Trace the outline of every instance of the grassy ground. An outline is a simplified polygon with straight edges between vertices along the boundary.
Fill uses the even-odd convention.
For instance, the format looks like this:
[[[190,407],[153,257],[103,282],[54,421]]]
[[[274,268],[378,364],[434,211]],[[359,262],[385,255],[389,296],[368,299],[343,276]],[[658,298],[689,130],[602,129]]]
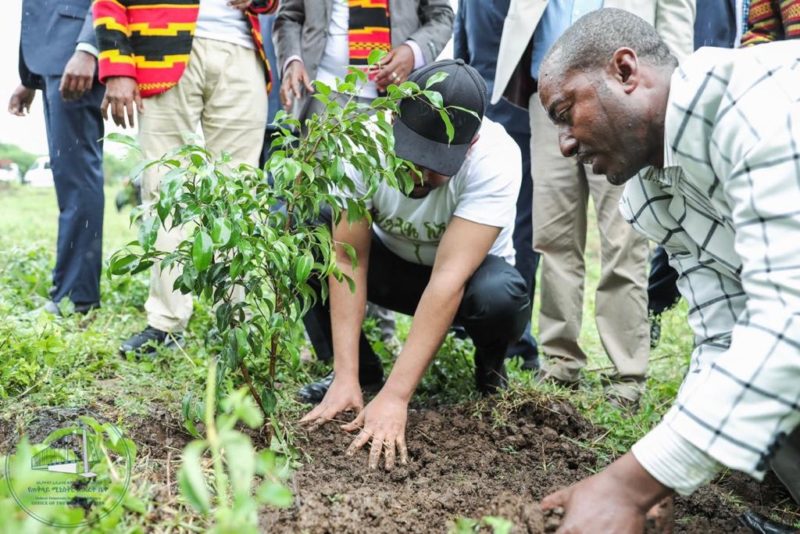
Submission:
[[[140,362],[120,357],[116,351],[121,340],[146,325],[142,307],[147,294],[147,277],[102,279],[103,308],[85,318],[71,315],[55,321],[33,311],[46,301],[54,255],[57,210],[52,189],[0,188],[0,446],[6,452],[16,439],[16,431],[43,406],[79,406],[91,408],[145,442],[148,421],[168,421],[167,428],[182,426],[182,400],[201,397],[209,352],[203,342],[210,327],[210,311],[201,303],[196,304],[184,351],[164,351],[154,361]],[[581,343],[590,360],[581,390],[573,392],[535,385],[531,375],[512,364],[510,372],[512,387],[508,399],[538,389],[553,395],[568,396],[588,418],[607,431],[602,439],[587,445],[598,450],[602,465],[620,453],[657,422],[675,394],[691,351],[691,335],[685,323],[685,304],[664,316],[662,343],[652,354],[650,377],[640,410],[634,415],[622,414],[605,404],[599,377],[610,365],[602,350],[593,321],[593,293],[600,271],[597,233],[589,234],[589,276]],[[178,462],[180,447],[168,444],[165,450],[143,447],[136,462],[130,491],[144,506],[130,506],[110,529],[128,531],[203,530],[204,520],[191,513],[178,496],[174,481],[167,485],[161,476]],[[449,338],[421,387],[417,403],[458,402],[474,398],[468,343]],[[279,419],[296,418],[303,409],[290,398],[298,385],[321,373],[318,365],[291,360],[279,372],[284,394],[279,404]],[[117,213],[110,201],[115,191],[107,190],[108,201],[105,217],[104,252],[105,257],[134,237],[135,231],[129,228],[127,213]],[[400,336],[407,330],[408,320],[400,322]],[[0,511],[4,497],[0,492]]]

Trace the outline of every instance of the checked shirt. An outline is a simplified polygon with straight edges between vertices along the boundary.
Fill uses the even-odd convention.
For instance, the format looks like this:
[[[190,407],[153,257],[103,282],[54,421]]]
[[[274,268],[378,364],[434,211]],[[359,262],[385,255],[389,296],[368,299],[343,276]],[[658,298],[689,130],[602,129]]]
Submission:
[[[761,479],[778,441],[800,423],[800,41],[787,41],[738,50],[704,48],[689,58],[673,73],[665,123],[665,168],[648,168],[628,183],[621,201],[622,215],[641,232],[665,246],[679,275],[679,288],[689,304],[689,321],[696,339],[689,370],[675,404],[659,425],[633,447],[635,457],[657,480],[685,495],[712,477],[723,464]]]

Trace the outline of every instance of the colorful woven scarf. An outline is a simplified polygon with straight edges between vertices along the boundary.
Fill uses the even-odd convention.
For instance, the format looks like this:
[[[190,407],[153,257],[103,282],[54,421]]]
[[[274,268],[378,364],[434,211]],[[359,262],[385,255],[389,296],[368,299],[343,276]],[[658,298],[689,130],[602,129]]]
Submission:
[[[389,0],[348,0],[349,12],[349,28],[348,37],[350,66],[366,69],[368,56],[375,49],[379,49],[389,53],[391,46]]]

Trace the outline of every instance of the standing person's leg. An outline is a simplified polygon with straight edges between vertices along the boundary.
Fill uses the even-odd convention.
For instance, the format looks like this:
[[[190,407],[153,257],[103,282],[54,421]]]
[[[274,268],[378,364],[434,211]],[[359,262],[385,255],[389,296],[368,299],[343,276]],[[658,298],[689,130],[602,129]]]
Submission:
[[[144,112],[139,117],[139,142],[146,160],[160,159],[167,152],[182,145],[187,135],[194,134],[198,126],[203,103],[201,89],[204,82],[205,56],[193,45],[189,63],[178,84],[166,92],[146,99],[144,103]],[[174,338],[165,336],[165,332],[180,333],[185,329],[192,314],[192,296],[173,291],[174,282],[183,271],[177,265],[163,272],[156,263],[151,270],[149,296],[145,304],[149,328],[125,341],[120,350],[127,351],[153,350],[146,347],[149,342],[168,343]],[[142,179],[142,200],[145,207],[158,201],[160,184],[163,170],[155,166],[145,170]],[[173,251],[184,238],[183,228],[164,229],[160,228],[155,245],[159,250]]]
[[[522,180],[517,202],[517,207],[513,239],[516,254],[515,259],[515,266],[522,276],[529,290],[529,299],[533,302],[535,291],[535,278],[539,259],[539,255],[533,248],[533,216],[532,212],[533,190],[533,183],[531,175],[530,134],[510,132],[511,136],[520,148],[522,163]],[[529,320],[521,337],[508,347],[507,357],[520,355],[523,359],[523,369],[535,369],[539,367],[537,343],[531,332],[531,325]]]
[[[586,240],[586,218],[588,189],[582,167],[572,158],[564,158],[559,150],[557,130],[538,101],[538,95],[534,94],[530,101],[532,177],[535,185],[533,193],[534,249],[541,253],[541,276],[539,290],[541,301],[539,321],[539,348],[548,357],[543,366],[546,377],[565,382],[576,382],[579,378],[579,370],[586,365],[586,356],[578,344],[582,318],[585,270],[584,255]]]
[[[207,148],[217,157],[224,151],[230,154],[234,165],[241,163],[257,166],[262,152],[262,144],[268,113],[268,98],[264,66],[256,51],[239,45],[206,39],[195,39],[195,46],[203,50],[206,57],[205,82],[202,89],[205,103],[201,118],[202,128]]]
[[[99,109],[104,89],[98,82],[76,102],[65,102],[59,91],[61,76],[46,76],[44,96],[50,158],[59,209],[59,218],[56,263],[53,274],[52,300],[57,303],[66,297],[71,299],[80,313],[100,304],[100,278],[102,263],[102,239],[104,204],[102,153],[103,122]]]
[[[601,274],[596,294],[595,311],[597,328],[603,347],[616,368],[616,375],[607,389],[607,396],[630,402],[637,401],[644,386],[649,356],[649,337],[646,288],[648,247],[646,238],[638,233],[623,218],[618,207],[623,188],[611,185],[604,176],[596,175],[587,170],[587,177],[597,216],[601,245]]]

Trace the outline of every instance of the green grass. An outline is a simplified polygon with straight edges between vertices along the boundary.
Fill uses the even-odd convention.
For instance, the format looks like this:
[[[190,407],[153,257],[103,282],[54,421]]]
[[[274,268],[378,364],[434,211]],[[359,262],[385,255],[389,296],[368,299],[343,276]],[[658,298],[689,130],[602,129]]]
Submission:
[[[54,190],[13,187],[0,189],[0,318],[0,446],[4,451],[14,446],[14,429],[23,427],[41,406],[88,406],[127,431],[166,414],[180,422],[184,398],[189,409],[201,398],[207,359],[217,348],[211,329],[211,311],[203,303],[196,303],[185,350],[161,352],[153,361],[139,362],[118,356],[119,341],[146,325],[143,307],[147,294],[147,275],[102,280],[103,308],[85,317],[70,315],[55,321],[34,311],[46,301],[54,258],[57,212]],[[599,371],[611,365],[603,353],[593,320],[594,292],[599,274],[599,240],[595,231],[589,234],[588,256],[589,260],[584,320],[580,343],[590,358],[582,387],[576,392],[536,384],[530,374],[512,363],[510,371],[513,395],[533,391],[570,398],[589,419],[607,431],[603,438],[587,445],[595,449],[603,464],[624,451],[658,421],[674,397],[688,361],[692,343],[683,305],[664,316],[662,343],[652,354],[650,376],[640,409],[634,416],[618,412],[605,403]],[[176,497],[177,487],[166,488],[162,478],[166,462],[177,462],[181,450],[151,452],[138,458],[131,492],[147,504],[145,513],[128,511],[114,528],[118,531],[156,531],[204,529],[203,520],[188,511]],[[422,384],[415,402],[424,404],[451,403],[476,398],[473,386],[470,343],[449,338]],[[321,365],[287,360],[280,368],[281,392],[279,419],[296,418],[304,409],[291,399],[297,387],[322,371]],[[136,231],[129,228],[127,212],[118,213],[111,203],[116,192],[108,188],[103,244],[105,257],[135,237]],[[267,370],[256,365],[255,380],[264,379]],[[377,347],[388,365],[392,359],[386,347]],[[399,335],[404,336],[408,328],[408,319],[400,320]]]

